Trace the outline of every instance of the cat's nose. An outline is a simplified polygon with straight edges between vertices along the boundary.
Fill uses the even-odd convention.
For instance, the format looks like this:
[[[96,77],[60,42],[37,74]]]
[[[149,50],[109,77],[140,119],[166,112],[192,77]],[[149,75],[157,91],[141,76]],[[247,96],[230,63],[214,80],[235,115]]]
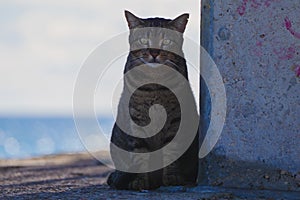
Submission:
[[[155,49],[152,49],[151,51],[150,49],[150,53],[154,60],[159,54],[159,50]]]

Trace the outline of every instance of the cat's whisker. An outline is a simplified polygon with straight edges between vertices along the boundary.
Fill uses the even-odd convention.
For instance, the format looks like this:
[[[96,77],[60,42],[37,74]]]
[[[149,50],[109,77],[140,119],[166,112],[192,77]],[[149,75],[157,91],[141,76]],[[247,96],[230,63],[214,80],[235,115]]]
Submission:
[[[169,63],[169,64],[173,65],[173,68],[174,66],[176,70],[179,70],[180,68],[177,64],[169,60],[166,60],[164,64],[164,65]]]
[[[130,63],[131,64],[132,64],[137,61],[141,61],[142,63],[147,64],[147,62],[145,61],[143,57],[137,57],[129,61]]]
[[[164,64],[169,63],[175,66],[176,67],[177,67],[179,66],[175,63],[169,60],[166,60]]]
[[[147,63],[143,57],[140,58],[140,59],[144,64],[148,64],[148,61]]]

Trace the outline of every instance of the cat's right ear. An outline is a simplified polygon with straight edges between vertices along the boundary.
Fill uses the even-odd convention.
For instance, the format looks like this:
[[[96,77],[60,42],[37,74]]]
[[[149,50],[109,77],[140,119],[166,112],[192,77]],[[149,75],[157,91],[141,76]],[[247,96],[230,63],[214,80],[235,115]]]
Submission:
[[[130,12],[126,10],[125,11],[125,15],[128,25],[129,29],[133,29],[140,25],[141,25],[142,21],[140,19]]]
[[[186,13],[181,15],[175,19],[171,21],[171,23],[175,28],[178,31],[182,33],[185,31],[186,26],[188,22],[189,15],[190,14]]]

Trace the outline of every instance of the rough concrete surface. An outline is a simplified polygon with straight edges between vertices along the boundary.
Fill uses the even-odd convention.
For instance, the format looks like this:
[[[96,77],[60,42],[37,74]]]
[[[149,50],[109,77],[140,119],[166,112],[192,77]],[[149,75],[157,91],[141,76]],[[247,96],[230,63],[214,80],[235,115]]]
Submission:
[[[212,56],[220,71],[225,85],[227,96],[227,117],[221,137],[216,146],[214,151],[206,160],[206,183],[212,185],[216,184],[233,187],[290,190],[299,191],[300,173],[300,46],[300,2],[295,0],[202,0],[202,35],[202,44]],[[202,110],[209,110],[209,102],[203,96]],[[206,112],[204,118],[210,115]]]
[[[196,187],[192,188],[176,187],[161,188],[153,191],[119,191],[111,189],[105,184],[106,179],[111,170],[94,159],[87,154],[77,154],[73,155],[65,155],[46,157],[34,159],[20,160],[0,160],[0,199],[142,199],[197,199],[201,200],[236,199],[266,199],[270,200],[281,199],[299,199],[300,193],[292,192],[287,192],[260,190],[241,190],[217,187]]]

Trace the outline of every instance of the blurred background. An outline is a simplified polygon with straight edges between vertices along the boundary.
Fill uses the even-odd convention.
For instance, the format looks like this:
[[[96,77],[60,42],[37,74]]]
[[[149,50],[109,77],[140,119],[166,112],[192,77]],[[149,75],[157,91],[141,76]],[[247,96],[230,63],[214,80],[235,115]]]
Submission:
[[[181,14],[186,12],[190,13],[190,20],[186,32],[186,36],[199,43],[200,1],[194,0],[181,1],[177,0],[156,0],[152,1],[130,0],[125,1],[105,0],[69,1],[65,0],[55,1],[46,0],[42,1],[32,0],[19,1],[15,0],[0,1],[0,127],[0,159],[35,157],[45,155],[86,151],[77,134],[72,115],[72,101],[73,89],[76,78],[82,64],[92,50],[108,39],[127,30],[127,25],[124,15],[125,8],[142,18],[155,17],[174,18]],[[114,122],[110,110],[106,105],[110,104],[109,99],[101,98],[97,113],[105,133],[109,134]],[[119,63],[125,63],[125,58]],[[101,95],[105,96],[105,91]]]

